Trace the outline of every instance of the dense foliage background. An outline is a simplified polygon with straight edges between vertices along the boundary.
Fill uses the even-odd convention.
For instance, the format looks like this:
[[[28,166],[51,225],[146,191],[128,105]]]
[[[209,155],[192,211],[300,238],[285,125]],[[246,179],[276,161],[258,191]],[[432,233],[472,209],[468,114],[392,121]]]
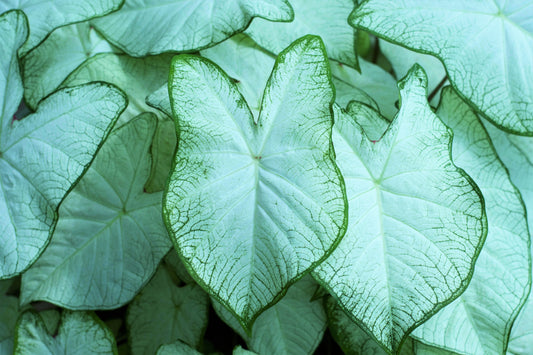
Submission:
[[[533,352],[533,312],[530,225],[533,206],[533,1],[309,0],[2,0],[0,12],[0,354],[218,354],[529,354]]]

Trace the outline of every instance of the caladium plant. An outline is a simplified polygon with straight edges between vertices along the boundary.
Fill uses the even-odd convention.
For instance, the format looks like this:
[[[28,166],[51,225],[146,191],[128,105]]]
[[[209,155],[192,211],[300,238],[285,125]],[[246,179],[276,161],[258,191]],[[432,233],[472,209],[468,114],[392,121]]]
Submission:
[[[75,354],[94,353],[149,354],[529,354],[533,352],[533,311],[530,226],[533,222],[533,84],[533,1],[309,0],[113,0],[81,1],[5,0],[0,8],[0,354]]]

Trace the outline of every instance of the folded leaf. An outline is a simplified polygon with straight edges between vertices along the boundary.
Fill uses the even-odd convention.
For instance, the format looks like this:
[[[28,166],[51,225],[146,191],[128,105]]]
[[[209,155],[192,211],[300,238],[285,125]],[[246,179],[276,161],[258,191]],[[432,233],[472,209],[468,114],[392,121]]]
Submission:
[[[112,43],[130,55],[136,57],[159,54],[172,51],[177,52],[192,52],[215,44],[245,29],[254,17],[261,17],[271,21],[290,21],[293,17],[292,9],[287,0],[226,0],[222,1],[214,0],[140,0],[126,2],[121,10],[103,18],[92,21],[97,29]]]
[[[3,108],[0,119],[0,232],[2,239],[0,246],[0,278],[9,278],[22,272],[34,262],[46,246],[57,219],[56,210],[63,198],[84,172],[126,105],[125,97],[119,90],[107,84],[95,83],[61,90],[43,101],[36,112],[20,120],[13,120],[14,115],[22,97],[22,87],[16,59],[16,51],[25,38],[26,31],[25,18],[20,12],[8,12],[0,17],[0,46],[6,50],[1,57],[0,96]]]
[[[338,163],[345,179],[349,206],[349,224],[347,233],[330,257],[315,269],[314,275],[334,297],[342,308],[380,343],[389,352],[396,352],[412,330],[464,291],[472,275],[474,263],[481,249],[486,233],[486,219],[482,198],[478,188],[463,171],[454,166],[450,158],[451,134],[429,107],[426,97],[427,80],[424,71],[416,64],[399,84],[401,99],[401,110],[379,141],[369,140],[357,122],[359,116],[377,116],[376,112],[362,104],[353,114],[336,115],[333,137]]]
[[[60,326],[56,335],[52,335],[48,332],[44,323],[40,315],[31,311],[25,312],[18,321],[15,347],[14,354],[20,355],[33,354],[117,354],[117,349],[114,337],[110,330],[94,314],[83,312],[72,312],[65,309],[62,314]]]
[[[502,129],[525,135],[533,135],[533,86],[530,81],[533,76],[533,26],[531,20],[533,13],[533,1],[485,1],[435,0],[430,2],[421,0],[370,0],[362,3],[350,16],[349,22],[356,27],[370,31],[381,37],[418,51],[431,54],[441,59],[446,68],[452,85],[469,103]]]
[[[18,9],[23,11],[27,16],[30,28],[30,32],[28,40],[21,49],[22,55],[26,54],[44,40],[54,29],[70,24],[83,21],[110,13],[120,8],[125,0],[78,0],[74,1],[70,0],[2,0],[0,3],[0,14],[13,9]]]
[[[152,276],[160,262],[171,246],[161,215],[161,203],[162,193],[149,194],[143,193],[143,187],[149,175],[151,166],[150,147],[156,126],[156,118],[151,114],[144,114],[113,132],[96,157],[91,167],[64,201],[59,211],[59,220],[52,239],[46,250],[33,266],[23,275],[21,290],[21,304],[36,300],[45,300],[72,309],[110,309],[122,306],[133,298]]]
[[[294,43],[280,55],[264,92],[260,116],[255,123],[249,108],[236,87],[217,66],[205,59],[188,55],[177,56],[172,65],[169,84],[172,107],[180,135],[173,168],[164,199],[164,214],[168,229],[186,266],[198,282],[236,315],[244,326],[249,328],[258,314],[281,298],[289,286],[327,257],[344,233],[346,219],[343,181],[335,164],[331,140],[331,106],[334,96],[329,69],[323,45],[318,37],[308,36]]]

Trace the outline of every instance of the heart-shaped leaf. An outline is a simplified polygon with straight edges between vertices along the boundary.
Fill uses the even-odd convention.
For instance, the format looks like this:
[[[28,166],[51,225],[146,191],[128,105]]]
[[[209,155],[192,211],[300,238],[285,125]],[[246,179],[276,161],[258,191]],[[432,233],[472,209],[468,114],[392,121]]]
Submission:
[[[357,122],[359,116],[380,116],[366,105],[352,103],[351,114],[336,112],[333,139],[337,155],[337,161],[345,179],[349,206],[349,224],[347,233],[328,259],[315,269],[314,275],[335,298],[341,307],[386,349],[391,352],[397,351],[412,330],[464,291],[472,275],[474,263],[479,253],[486,234],[486,220],[482,197],[477,187],[467,175],[453,164],[450,158],[451,134],[429,107],[426,97],[427,77],[417,64],[400,83],[401,110],[379,141],[370,141]]]
[[[165,266],[159,269],[149,283],[131,303],[128,308],[127,321],[129,331],[131,351],[133,355],[154,354],[161,345],[173,342],[179,339],[189,345],[198,348],[203,340],[203,336],[207,326],[209,311],[209,296],[196,284],[177,286],[174,282]]]
[[[308,36],[296,42],[280,54],[264,93],[260,115],[256,123],[249,108],[236,87],[216,65],[202,58],[186,55],[176,57],[171,67],[169,87],[172,105],[180,135],[173,168],[165,195],[164,212],[166,223],[184,263],[198,282],[236,315],[243,326],[250,327],[254,319],[265,309],[279,300],[290,285],[327,257],[344,233],[346,220],[343,180],[335,164],[331,138],[331,107],[334,97],[329,68],[323,44],[318,37]]]
[[[17,329],[14,354],[117,354],[117,349],[115,339],[110,330],[94,314],[83,312],[72,312],[65,309],[62,314],[59,328],[57,334],[53,335],[49,333],[40,315],[31,311],[23,313],[17,324]]]

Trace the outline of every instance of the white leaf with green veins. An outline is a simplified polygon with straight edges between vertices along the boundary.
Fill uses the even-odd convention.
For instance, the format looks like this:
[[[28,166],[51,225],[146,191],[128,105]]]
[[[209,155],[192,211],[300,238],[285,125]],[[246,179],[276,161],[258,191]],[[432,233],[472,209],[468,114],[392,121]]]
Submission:
[[[150,172],[151,162],[149,149],[156,126],[156,117],[147,113],[116,130],[112,133],[96,157],[91,167],[61,205],[58,223],[52,239],[46,250],[33,266],[23,275],[21,290],[21,305],[36,300],[44,300],[71,309],[111,309],[119,307],[130,301],[153,275],[159,263],[171,246],[161,215],[161,193],[147,194],[142,191]]]
[[[52,335],[48,332],[44,323],[40,315],[32,311],[24,312],[18,322],[16,335],[14,355],[20,355],[48,354],[59,355],[82,354],[118,354],[115,340],[112,333],[98,317],[93,314],[85,312],[74,312],[67,310],[63,310],[60,324],[57,335]]]
[[[338,246],[328,258],[314,270],[314,275],[335,298],[343,309],[389,351],[396,351],[414,328],[464,291],[472,275],[474,263],[479,253],[486,234],[486,220],[481,194],[470,178],[453,164],[450,158],[451,133],[431,110],[426,99],[427,78],[421,67],[415,65],[400,83],[401,110],[379,141],[373,142],[366,136],[356,121],[358,115],[378,115],[371,108],[362,105],[354,117],[347,114],[336,116],[333,137],[338,163],[345,179],[349,209],[348,231]]]
[[[249,348],[259,354],[271,354],[288,355],[313,354],[322,340],[323,335],[326,329],[326,316],[321,299],[312,300],[318,286],[310,276],[306,276],[290,287],[285,296],[277,303],[259,316],[253,326],[251,335],[247,334],[234,316],[218,302],[213,302],[214,309],[224,322],[233,328],[246,342]]]
[[[218,65],[226,72],[228,76],[235,80],[235,84],[245,99],[255,117],[258,117],[262,99],[264,86],[266,85],[276,58],[270,53],[263,49],[249,37],[243,34],[239,34],[215,46],[202,50],[201,55],[211,60]]]
[[[143,58],[133,58],[123,54],[107,53],[101,53],[90,58],[69,75],[61,85],[61,87],[76,85],[93,81],[103,81],[111,83],[122,89],[127,94],[129,102],[128,107],[122,115],[117,126],[120,126],[135,117],[145,112],[149,112],[160,113],[146,104],[146,97],[151,93],[162,86],[168,79],[168,73],[172,55],[168,54]]]
[[[248,106],[234,84],[216,65],[205,59],[188,55],[176,56],[171,67],[170,86],[172,108],[180,134],[177,153],[164,200],[164,215],[168,229],[187,268],[201,285],[233,312],[245,327],[249,327],[262,311],[279,300],[289,286],[326,258],[344,234],[346,217],[343,180],[334,161],[334,154],[331,140],[333,89],[323,43],[317,37],[309,36],[297,41],[280,54],[264,93],[261,113],[256,123]]]
[[[129,332],[129,342],[132,355],[154,354],[161,345],[180,340],[195,348],[199,347],[204,335],[207,325],[209,310],[209,297],[197,284],[179,286],[174,284],[169,273],[165,267],[161,267],[147,285],[130,304],[128,308],[127,321]]]
[[[260,17],[270,21],[291,21],[293,17],[293,11],[287,0],[140,0],[127,0],[121,10],[108,16],[92,21],[96,28],[112,43],[130,55],[137,57],[152,55],[168,52],[192,52],[211,46],[228,38],[234,34],[243,31],[254,17]]]
[[[72,72],[88,58],[98,53],[114,51],[113,47],[98,34],[88,23],[74,24],[57,29],[40,45],[22,59],[25,104],[34,109],[40,100],[55,90],[66,78]]]
[[[415,50],[431,54],[441,59],[448,73],[452,85],[470,104],[503,129],[525,135],[533,135],[533,60],[533,0],[496,1],[476,0],[469,1],[457,0],[435,0],[430,2],[419,0],[370,0],[362,3],[348,19],[351,24],[391,41]]]
[[[512,181],[521,192],[528,214],[528,224],[530,227],[530,233],[533,225],[533,186],[530,179],[533,175],[533,138],[517,136],[506,133],[489,124],[485,124],[486,128],[490,135],[496,150],[509,172]],[[533,348],[533,293],[530,293],[528,300],[518,316],[512,328],[507,353],[519,355],[526,354]],[[533,253],[533,244],[531,252]]]
[[[0,118],[0,232],[2,239],[0,246],[0,279],[9,278],[22,272],[34,262],[46,246],[57,219],[57,207],[91,162],[93,157],[126,105],[125,97],[121,92],[107,84],[95,83],[59,91],[42,102],[35,113],[20,120],[14,120],[13,116],[22,98],[22,87],[18,70],[16,55],[17,48],[24,41],[26,28],[23,14],[19,12],[10,12],[0,16],[0,46],[6,50],[1,58],[0,98],[3,108]]]
[[[474,274],[467,290],[453,302],[445,307],[413,332],[414,337],[428,344],[467,354],[503,354],[506,348],[512,324],[528,295],[531,281],[531,257],[529,251],[530,241],[524,206],[520,194],[511,182],[505,167],[500,161],[484,128],[475,113],[449,86],[443,90],[437,114],[442,121],[454,131],[452,156],[456,165],[464,169],[474,180],[479,187],[484,197],[487,216],[488,230],[486,241],[476,263]]]
[[[358,68],[358,63],[355,46],[356,42],[356,32],[347,22],[348,17],[355,7],[356,0],[289,0],[294,11],[294,20],[287,23],[277,23],[258,18],[253,20],[246,32],[254,41],[274,54],[278,54],[291,43],[302,36],[309,34],[320,36],[324,42],[330,58],[348,65],[354,68]]]
[[[23,11],[26,15],[28,19],[30,31],[28,41],[21,47],[21,55],[27,54],[30,50],[38,45],[56,28],[90,19],[108,14],[120,8],[125,0],[77,0],[73,2],[72,0],[2,0],[0,3],[0,14],[13,9],[18,9]]]
[[[201,51],[201,55],[216,63],[234,80],[237,87],[246,100],[255,118],[258,115],[263,94],[262,90],[270,74],[270,69],[274,63],[275,59],[272,54],[258,46],[252,39],[245,35],[239,34],[215,46]],[[397,110],[395,106],[398,96],[398,92],[394,78],[378,66],[364,60],[360,59],[359,63],[363,74],[354,69],[333,61],[329,61],[332,72],[332,80],[336,89],[336,102],[344,108],[352,100],[359,101],[378,109],[388,118],[393,118]],[[166,84],[150,95],[148,99],[149,105],[169,114],[171,110],[168,95],[168,88]]]

